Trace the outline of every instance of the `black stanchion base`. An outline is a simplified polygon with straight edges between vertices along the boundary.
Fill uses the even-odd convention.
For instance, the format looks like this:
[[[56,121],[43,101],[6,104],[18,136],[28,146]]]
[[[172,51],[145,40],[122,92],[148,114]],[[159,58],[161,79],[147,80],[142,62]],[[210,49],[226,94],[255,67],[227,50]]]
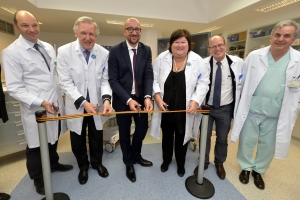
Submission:
[[[207,179],[203,177],[203,184],[198,184],[196,175],[195,175],[187,178],[185,182],[186,189],[187,189],[189,193],[198,198],[202,199],[206,199],[210,198],[214,195],[215,191],[213,184]]]
[[[5,193],[0,193],[0,200],[9,200],[11,198],[10,195],[9,195]]]
[[[69,196],[67,194],[63,193],[53,193],[53,196],[54,200],[70,200]],[[45,197],[41,200],[46,200],[46,197]]]

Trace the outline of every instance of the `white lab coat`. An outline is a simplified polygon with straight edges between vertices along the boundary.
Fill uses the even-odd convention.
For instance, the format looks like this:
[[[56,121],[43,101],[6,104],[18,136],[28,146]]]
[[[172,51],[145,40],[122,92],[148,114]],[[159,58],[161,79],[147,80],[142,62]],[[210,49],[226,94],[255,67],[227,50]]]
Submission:
[[[59,78],[59,84],[66,95],[65,106],[67,115],[72,114],[83,114],[85,108],[81,107],[77,110],[74,103],[78,98],[82,96],[86,98],[88,88],[89,92],[90,102],[94,104],[102,104],[102,95],[107,94],[111,95],[112,92],[108,82],[108,69],[107,67],[108,51],[96,43],[90,53],[89,63],[87,64],[79,43],[78,38],[77,40],[58,48],[57,67]],[[81,133],[83,118],[67,119],[68,128],[72,131],[80,135]],[[103,124],[107,118],[99,115],[95,115],[93,116],[95,124],[97,130],[103,130]],[[103,111],[103,106],[101,106],[101,107]]]
[[[293,127],[298,116],[298,109],[300,98],[300,87],[296,88],[288,87],[288,82],[293,80],[295,76],[296,77],[300,76],[300,52],[290,47],[290,60],[288,66],[286,70],[286,83],[283,100],[282,106],[280,112],[277,128],[276,135],[275,158],[282,159],[286,159],[288,153],[291,137]],[[250,53],[245,61],[243,73],[244,77],[242,81],[242,94],[240,102],[238,108],[232,131],[231,135],[231,139],[234,143],[236,141],[240,133],[244,123],[248,115],[252,96],[267,70],[268,66],[268,54],[270,46],[254,51]],[[297,79],[298,83],[300,79]]]
[[[235,78],[235,88],[236,88],[235,92],[235,96],[234,113],[233,114],[235,119],[235,116],[239,102],[241,93],[241,77],[243,76],[242,74],[243,64],[243,60],[237,56],[227,55],[232,61],[232,65],[231,63],[230,67],[234,74]],[[206,67],[209,68],[209,73],[211,73],[211,69],[210,62],[211,56],[205,58],[204,61]],[[195,120],[200,120],[200,122],[194,125],[200,124],[202,118],[202,114],[198,115],[197,115]],[[198,129],[195,125],[194,128],[193,130],[194,134],[198,133]],[[226,60],[226,57],[225,58]]]
[[[19,38],[2,51],[2,63],[5,74],[7,90],[11,96],[20,102],[21,118],[24,130],[25,137],[29,148],[35,148],[40,146],[39,144],[38,129],[35,116],[35,112],[44,108],[32,105],[33,101],[38,98],[47,101],[52,102],[59,101],[60,109],[63,115],[64,109],[58,86],[56,80],[56,57],[55,52],[52,46],[45,42],[39,41],[51,59],[49,64],[50,68],[50,73],[46,66],[43,59],[38,51],[28,44],[21,34]],[[54,121],[50,122],[46,122],[48,143],[54,144],[58,138],[58,121]],[[62,120],[62,133],[66,132],[66,123]],[[47,113],[48,117],[53,115]]]
[[[185,70],[186,92],[186,107],[189,105],[191,100],[197,101],[199,107],[203,101],[208,90],[209,78],[209,69],[205,66],[202,58],[197,54],[191,51],[188,53],[188,57],[187,64]],[[166,80],[172,69],[172,54],[167,50],[158,56],[153,64],[154,76],[153,90],[153,94],[160,92],[162,98],[163,100],[164,92],[164,85]],[[154,138],[159,138],[160,132],[161,117],[161,113],[153,113],[152,119],[150,127],[150,133]],[[186,114],[186,119],[184,145],[190,140],[190,136],[192,135],[192,131],[195,115]],[[159,110],[159,109],[154,100],[154,110]],[[198,134],[192,136],[192,137],[196,139]]]

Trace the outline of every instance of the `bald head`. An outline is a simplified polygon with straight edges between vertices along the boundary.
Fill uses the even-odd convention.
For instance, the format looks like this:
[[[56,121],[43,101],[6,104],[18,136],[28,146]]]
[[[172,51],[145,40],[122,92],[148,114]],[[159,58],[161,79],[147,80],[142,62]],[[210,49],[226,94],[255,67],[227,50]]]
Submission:
[[[140,25],[140,22],[135,18],[130,18],[126,20],[124,24],[124,28],[130,27],[128,26],[132,23],[138,23],[136,24]]]
[[[218,39],[222,39],[223,40],[223,44],[225,44],[225,40],[222,36],[216,35],[214,36],[210,38],[209,37],[208,44],[209,44],[211,40]]]
[[[18,22],[18,18],[19,18],[25,15],[29,15],[34,18],[35,18],[37,22],[38,22],[37,18],[31,13],[25,10],[21,10],[17,11],[14,15],[14,23],[16,26]]]

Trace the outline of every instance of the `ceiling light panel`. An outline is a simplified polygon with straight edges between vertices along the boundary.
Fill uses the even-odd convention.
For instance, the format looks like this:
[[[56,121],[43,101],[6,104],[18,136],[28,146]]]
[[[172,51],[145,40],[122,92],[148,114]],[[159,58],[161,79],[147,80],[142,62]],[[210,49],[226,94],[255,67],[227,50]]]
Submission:
[[[256,9],[256,11],[263,12],[268,12],[273,10],[278,9],[285,6],[295,3],[300,1],[300,0],[279,0],[281,1],[277,1],[270,4],[266,6]]]

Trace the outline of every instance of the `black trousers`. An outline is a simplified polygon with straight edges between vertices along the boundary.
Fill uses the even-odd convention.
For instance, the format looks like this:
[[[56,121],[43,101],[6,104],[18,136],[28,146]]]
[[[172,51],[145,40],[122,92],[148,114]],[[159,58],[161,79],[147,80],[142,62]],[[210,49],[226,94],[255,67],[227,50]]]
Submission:
[[[81,136],[76,133],[72,131],[70,131],[70,135],[72,151],[75,156],[80,170],[88,170],[91,161],[91,166],[95,168],[96,167],[100,165],[102,165],[103,147],[103,130],[98,130],[96,129],[94,121],[93,116],[83,117]],[[88,127],[88,136],[90,155],[90,162],[89,161],[88,159],[86,141],[86,127]]]
[[[210,113],[208,122],[207,139],[206,146],[205,159],[205,163],[209,165],[209,157],[211,144],[211,140],[213,124],[215,121],[216,127],[216,142],[214,152],[214,156],[215,154],[214,160],[215,164],[221,164],[226,161],[228,148],[228,134],[230,130],[231,122],[231,121],[233,117],[234,103],[230,103],[230,104],[222,106],[218,108],[214,108],[212,105],[210,108]]]
[[[43,178],[42,170],[41,157],[40,151],[40,147],[33,148],[29,148],[27,145],[26,150],[26,164],[29,175],[31,179],[39,179]],[[58,166],[60,164],[58,163],[59,157],[57,151],[58,140],[56,143],[52,145],[49,143],[48,142],[49,155],[51,168],[54,168]],[[58,127],[59,125],[58,132],[58,138],[60,135],[61,128],[60,123],[60,122],[59,120]]]
[[[131,166],[136,161],[142,158],[141,154],[142,144],[143,141],[147,132],[148,126],[148,114],[142,113],[144,114],[133,113],[135,114],[121,114],[116,116],[118,127],[119,125],[119,135],[121,148],[123,155],[123,161],[126,166]],[[131,126],[133,117],[135,124],[135,129],[132,141],[130,140]],[[138,102],[138,99],[134,96],[131,97]],[[129,112],[129,106],[127,106],[125,110]]]
[[[184,140],[184,134],[179,134],[176,124],[168,121],[166,120],[162,120],[161,126],[162,130],[162,144],[163,158],[163,162],[164,162],[168,164],[172,161],[173,153],[173,149],[174,139],[175,141],[175,156],[177,164],[177,167],[180,169],[184,168],[186,155],[188,143],[187,142],[184,146],[183,144]]]

